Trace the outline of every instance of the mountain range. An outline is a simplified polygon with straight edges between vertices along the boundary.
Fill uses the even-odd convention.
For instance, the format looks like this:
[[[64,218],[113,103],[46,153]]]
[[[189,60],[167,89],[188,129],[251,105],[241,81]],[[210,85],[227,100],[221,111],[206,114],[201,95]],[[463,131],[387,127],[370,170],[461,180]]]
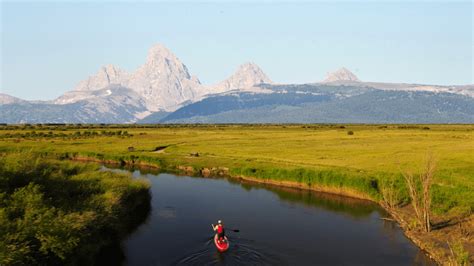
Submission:
[[[448,86],[396,83],[364,82],[345,67],[327,74],[326,78],[320,82],[304,84],[275,84],[255,63],[246,63],[241,65],[234,74],[219,83],[211,85],[202,84],[197,77],[190,74],[188,68],[169,49],[159,44],[152,47],[149,51],[144,64],[131,73],[112,65],[103,66],[96,74],[78,83],[76,87],[52,101],[28,101],[0,93],[0,123],[212,123],[474,123],[474,85]]]

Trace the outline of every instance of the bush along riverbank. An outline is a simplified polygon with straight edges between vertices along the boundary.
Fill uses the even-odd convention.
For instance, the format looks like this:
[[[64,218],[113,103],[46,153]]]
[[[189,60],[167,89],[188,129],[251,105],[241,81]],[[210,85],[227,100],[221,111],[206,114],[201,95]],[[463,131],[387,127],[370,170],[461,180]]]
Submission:
[[[135,180],[126,175],[101,171],[99,165],[57,160],[26,152],[0,154],[0,265],[93,265],[101,251],[124,237],[145,220],[150,210],[150,200],[149,185],[146,181]]]
[[[109,163],[124,166],[129,166],[158,169],[162,171],[209,177],[223,177],[236,178],[254,182],[325,192],[369,200],[379,203],[392,216],[386,220],[394,220],[401,226],[407,237],[427,253],[438,263],[442,265],[469,265],[473,262],[474,246],[474,221],[470,205],[459,208],[461,212],[443,212],[446,202],[447,195],[439,195],[443,190],[429,182],[429,189],[423,186],[423,179],[417,179],[429,174],[423,171],[412,174],[400,169],[400,175],[389,174],[385,175],[380,173],[373,175],[345,169],[333,168],[310,169],[304,168],[277,168],[263,164],[259,166],[246,166],[230,168],[221,166],[200,165],[197,161],[190,165],[176,158],[171,161],[155,158],[132,156],[107,155],[91,153],[68,153],[55,155],[63,159]],[[408,174],[412,175],[411,186],[406,178]],[[416,208],[425,210],[425,217],[420,213]],[[426,224],[423,220],[429,222],[430,230],[426,231]],[[432,169],[430,175],[431,180],[436,171]],[[412,204],[417,201],[417,205]],[[429,214],[428,220],[426,214]]]

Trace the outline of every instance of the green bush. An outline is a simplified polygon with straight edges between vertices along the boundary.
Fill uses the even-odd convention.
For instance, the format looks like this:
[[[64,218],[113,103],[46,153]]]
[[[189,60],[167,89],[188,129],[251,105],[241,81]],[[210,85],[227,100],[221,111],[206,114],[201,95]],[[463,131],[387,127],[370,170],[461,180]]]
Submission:
[[[98,251],[106,245],[123,237],[140,222],[134,219],[140,216],[142,221],[149,210],[150,197],[148,184],[142,181],[132,179],[126,175],[100,171],[97,165],[74,163],[66,161],[51,160],[27,153],[0,154],[0,265],[51,264],[90,264]],[[132,214],[134,210],[144,210],[141,216]]]

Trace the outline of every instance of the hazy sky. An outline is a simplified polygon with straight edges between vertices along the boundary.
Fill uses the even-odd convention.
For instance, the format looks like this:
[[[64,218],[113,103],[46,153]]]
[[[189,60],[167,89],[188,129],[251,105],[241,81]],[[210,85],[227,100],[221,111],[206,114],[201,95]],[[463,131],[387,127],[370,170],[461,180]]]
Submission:
[[[144,62],[148,48],[156,43],[162,43],[174,52],[195,76],[206,84],[217,82],[232,74],[241,63],[252,61],[258,64],[273,81],[281,83],[302,83],[319,81],[330,71],[344,66],[353,71],[360,79],[368,81],[405,82],[436,84],[473,84],[473,6],[470,1],[454,3],[450,2],[394,2],[384,3],[355,1],[349,2],[320,2],[278,3],[269,1],[258,3],[243,2],[211,3],[190,2],[186,3],[156,2],[111,2],[101,3],[72,1],[67,3],[49,2],[1,2],[1,63],[0,92],[27,99],[52,99],[71,89],[80,81],[95,73],[102,65],[113,64],[131,72]]]

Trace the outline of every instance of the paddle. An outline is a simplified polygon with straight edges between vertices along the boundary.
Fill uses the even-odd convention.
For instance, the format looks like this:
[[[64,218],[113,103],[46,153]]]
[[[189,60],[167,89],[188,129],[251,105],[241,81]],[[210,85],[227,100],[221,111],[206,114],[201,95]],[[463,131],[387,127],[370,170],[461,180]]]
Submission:
[[[226,230],[238,233],[239,232],[241,231],[238,229],[224,229]],[[214,226],[212,223],[211,225],[214,231]]]

